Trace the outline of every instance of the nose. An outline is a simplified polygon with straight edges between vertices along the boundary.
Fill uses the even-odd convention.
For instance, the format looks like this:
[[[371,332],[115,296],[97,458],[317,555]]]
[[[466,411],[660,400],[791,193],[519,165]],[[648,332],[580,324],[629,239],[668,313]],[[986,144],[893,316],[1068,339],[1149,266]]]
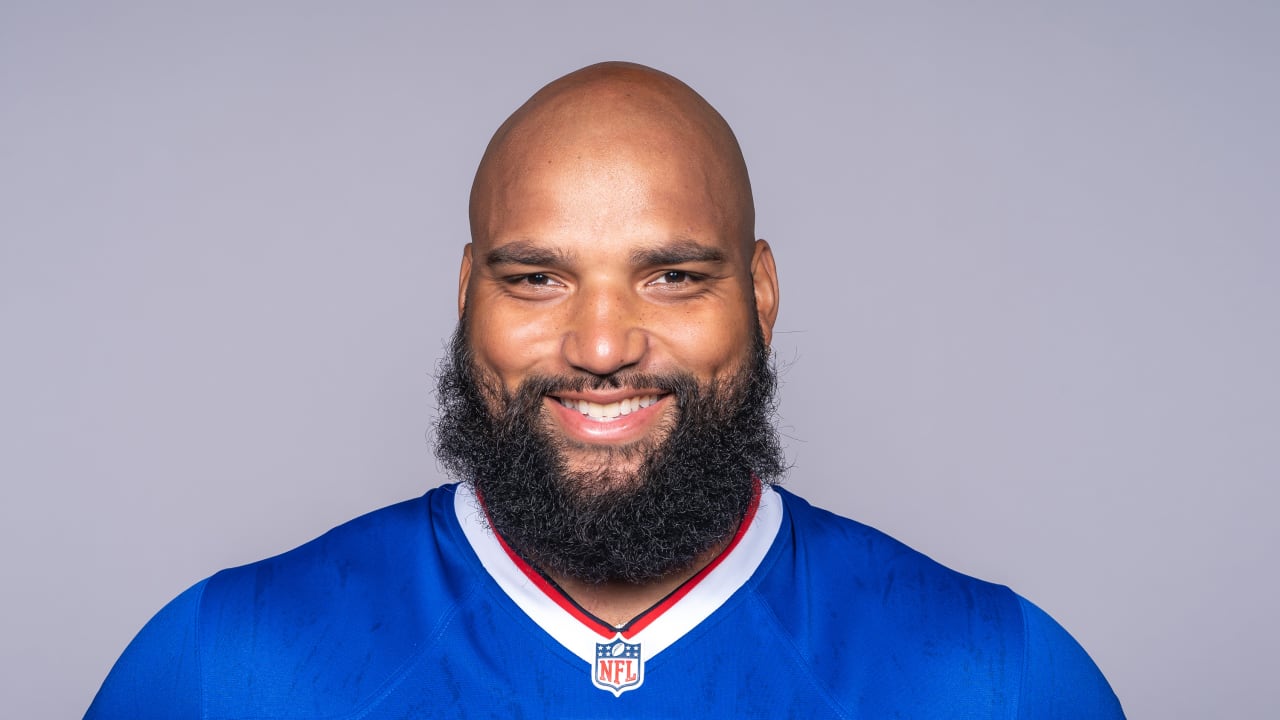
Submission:
[[[564,359],[572,367],[599,376],[605,376],[639,364],[647,351],[648,339],[642,326],[639,300],[624,288],[592,287],[583,286],[570,310],[571,314],[562,349]]]

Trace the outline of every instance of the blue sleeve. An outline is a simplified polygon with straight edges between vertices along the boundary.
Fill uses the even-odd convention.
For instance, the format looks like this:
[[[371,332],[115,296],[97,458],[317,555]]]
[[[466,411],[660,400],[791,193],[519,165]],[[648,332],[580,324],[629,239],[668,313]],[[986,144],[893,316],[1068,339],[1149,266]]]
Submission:
[[[1017,717],[1021,720],[1072,720],[1082,718],[1097,720],[1125,719],[1117,697],[1101,672],[1086,652],[1064,628],[1032,603],[1020,597],[1025,633],[1024,663]]]
[[[206,580],[197,584],[177,597],[153,617],[137,635],[114,665],[85,715],[85,720],[112,720],[116,719],[145,720],[149,718],[172,720],[202,717],[200,671],[197,644],[197,616]]]

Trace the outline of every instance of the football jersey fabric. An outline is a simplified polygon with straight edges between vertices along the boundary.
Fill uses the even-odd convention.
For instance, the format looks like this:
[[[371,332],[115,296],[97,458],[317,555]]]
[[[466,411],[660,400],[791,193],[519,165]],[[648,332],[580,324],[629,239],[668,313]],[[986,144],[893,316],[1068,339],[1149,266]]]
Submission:
[[[820,510],[784,490],[763,489],[729,549],[711,566],[623,629],[611,628],[586,614],[510,551],[489,530],[468,486],[447,486],[349,522],[286,554],[214,575],[178,596],[142,629],[114,667],[89,710],[87,718],[600,718],[604,717],[801,718],[1123,718],[1118,701],[1090,658],[1056,622],[1010,590],[957,574],[871,528]]]

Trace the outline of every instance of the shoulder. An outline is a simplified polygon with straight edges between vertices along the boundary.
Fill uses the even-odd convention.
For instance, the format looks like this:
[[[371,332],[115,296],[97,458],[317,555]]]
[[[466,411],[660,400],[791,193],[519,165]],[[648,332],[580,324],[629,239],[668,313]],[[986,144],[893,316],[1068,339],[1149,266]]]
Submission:
[[[144,701],[150,691],[134,698],[142,688],[177,686],[183,690],[173,694],[188,704],[203,696],[203,712],[237,717],[264,708],[311,707],[316,713],[360,703],[422,650],[421,644],[476,585],[476,573],[458,547],[465,542],[457,528],[453,486],[444,486],[417,498],[365,514],[285,553],[252,564],[221,571],[179,596],[152,619],[118,661],[95,701],[95,708],[129,707],[128,702]],[[184,717],[174,706],[154,704],[148,717]],[[125,717],[106,710],[92,717]]]
[[[1024,624],[1024,643],[1023,674],[1020,689],[1020,717],[1069,720],[1078,717],[1101,718],[1124,718],[1118,698],[1101,672],[1085,650],[1059,623],[1030,601],[1019,597]]]
[[[953,715],[962,707],[980,716],[1015,717],[1033,707],[1032,717],[1120,717],[1118,702],[1114,714],[1055,714],[1039,711],[1065,697],[1070,707],[1105,708],[1114,695],[1091,660],[1056,622],[1007,587],[977,579],[951,569],[875,528],[815,507],[793,494],[780,489],[786,509],[780,555],[756,587],[761,599],[771,607],[777,623],[802,651],[821,681],[837,693],[857,687],[862,709],[885,715],[900,711],[906,695],[911,696],[912,715]],[[1082,689],[1073,695],[1064,691],[1073,683]],[[899,693],[885,694],[881,688],[899,688]]]
[[[213,575],[205,588],[199,620],[202,658],[229,659],[225,667],[210,668],[234,687],[240,680],[263,677],[255,669],[282,664],[294,668],[295,676],[309,678],[316,689],[348,691],[350,703],[391,674],[419,650],[417,640],[433,636],[435,628],[470,591],[477,577],[458,548],[465,543],[456,526],[453,485],[432,490],[423,497],[390,506],[354,519],[285,554]],[[270,707],[274,698],[246,698],[249,707]]]
[[[290,551],[250,564],[221,571],[210,578],[205,593],[205,606],[250,601],[257,610],[274,608],[273,603],[323,603],[326,596],[358,593],[367,585],[381,585],[391,579],[408,577],[407,568],[433,570],[445,560],[441,553],[430,552],[432,548],[457,542],[453,506],[454,486],[445,486],[431,490],[421,497],[382,508],[353,519]],[[315,593],[322,587],[328,592]]]
[[[921,608],[954,604],[963,598],[963,608],[974,602],[990,602],[1017,616],[1016,597],[1008,588],[977,579],[951,569],[878,529],[814,506],[798,496],[779,487],[778,492],[783,498],[788,521],[783,528],[790,533],[791,552],[809,568],[820,570],[819,579],[825,590],[859,594],[872,593],[883,600],[886,607],[905,607],[914,617]]]
[[[895,639],[912,628],[933,633],[933,640],[976,617],[1000,636],[1021,636],[1022,620],[1018,597],[1006,587],[980,580],[951,569],[877,529],[813,506],[789,491],[777,489],[785,504],[787,521],[783,524],[788,558],[778,564],[770,580],[792,586],[801,576],[810,602],[828,606],[834,616],[845,618],[857,616],[860,621],[898,628]]]
[[[208,580],[202,580],[171,601],[140,630],[110,671],[85,716],[86,720],[108,720],[116,718],[129,718],[139,720],[156,719],[195,718],[203,716],[202,699],[196,649],[197,621],[201,599]]]

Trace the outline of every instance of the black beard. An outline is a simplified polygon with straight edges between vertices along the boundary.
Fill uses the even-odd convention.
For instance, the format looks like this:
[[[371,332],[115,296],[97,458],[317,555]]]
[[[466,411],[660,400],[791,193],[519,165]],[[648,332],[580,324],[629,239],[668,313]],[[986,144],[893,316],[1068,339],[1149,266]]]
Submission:
[[[512,549],[539,570],[593,584],[609,582],[646,583],[689,568],[700,555],[733,536],[754,496],[756,479],[765,484],[778,480],[786,468],[772,419],[776,413],[776,377],[758,329],[745,367],[734,376],[702,386],[688,374],[650,375],[626,372],[602,377],[585,373],[562,377],[530,377],[513,394],[477,369],[470,352],[465,317],[454,334],[449,356],[442,361],[437,383],[439,414],[435,427],[437,457],[456,479],[472,483],[483,502],[490,523]],[[673,395],[678,415],[662,440],[597,450],[599,460],[591,470],[568,470],[563,449],[575,446],[550,431],[543,398],[563,391],[622,387],[654,388]],[[611,459],[639,459],[640,465],[633,474],[611,466]]]

